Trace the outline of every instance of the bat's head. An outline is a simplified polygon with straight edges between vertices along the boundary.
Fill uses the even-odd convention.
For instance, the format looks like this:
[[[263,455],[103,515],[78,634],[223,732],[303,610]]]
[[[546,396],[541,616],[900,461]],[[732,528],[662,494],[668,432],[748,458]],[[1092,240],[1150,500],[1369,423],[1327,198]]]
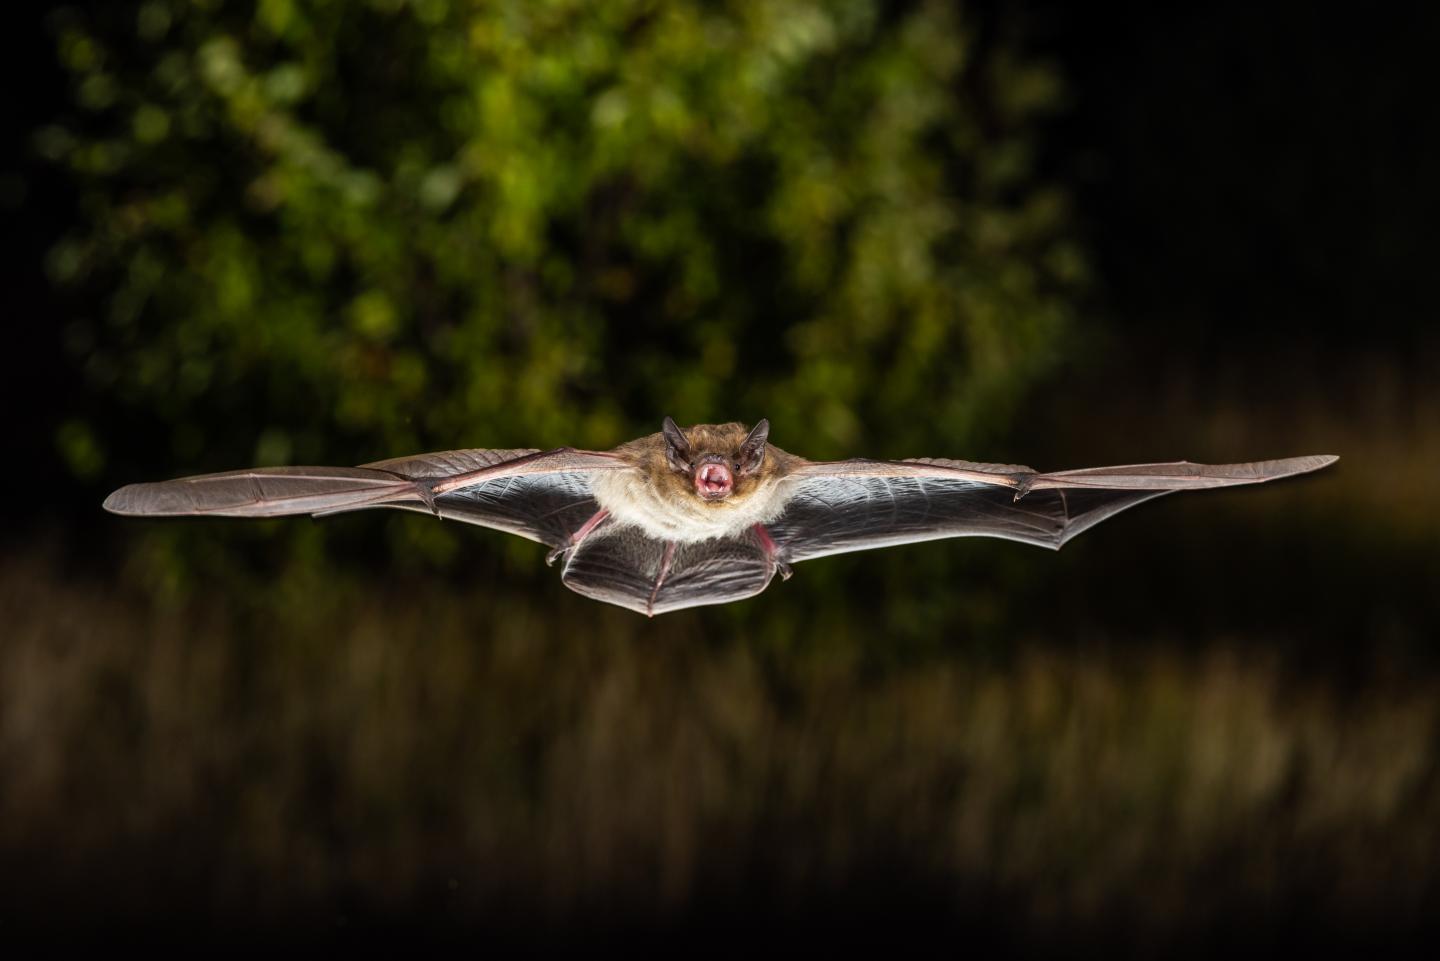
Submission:
[[[763,418],[747,433],[742,424],[696,425],[687,432],[678,427],[670,417],[666,417],[662,429],[667,464],[672,474],[684,479],[694,494],[707,503],[717,503],[748,494],[758,481],[765,461],[769,423]]]

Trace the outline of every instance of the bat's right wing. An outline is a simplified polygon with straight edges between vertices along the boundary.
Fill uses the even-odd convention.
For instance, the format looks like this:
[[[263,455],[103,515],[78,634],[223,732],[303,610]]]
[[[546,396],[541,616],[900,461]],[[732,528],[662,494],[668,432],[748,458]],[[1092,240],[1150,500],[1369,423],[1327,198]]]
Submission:
[[[783,561],[794,562],[833,554],[957,536],[994,536],[1057,549],[1071,538],[1127,508],[1170,492],[1259,483],[1317,470],[1337,460],[1333,455],[1320,455],[1232,465],[1206,465],[1183,462],[1107,467],[1042,474],[1025,467],[942,460],[812,462],[799,467],[786,479],[794,488],[783,514],[768,526]]]
[[[323,515],[374,507],[406,508],[496,529],[560,548],[599,510],[591,490],[591,476],[597,471],[628,469],[624,461],[614,454],[563,448],[549,451],[476,449],[433,453],[383,461],[356,467],[284,467],[251,469],[125,486],[111,494],[104,505],[107,510],[123,515],[269,517],[299,514]]]

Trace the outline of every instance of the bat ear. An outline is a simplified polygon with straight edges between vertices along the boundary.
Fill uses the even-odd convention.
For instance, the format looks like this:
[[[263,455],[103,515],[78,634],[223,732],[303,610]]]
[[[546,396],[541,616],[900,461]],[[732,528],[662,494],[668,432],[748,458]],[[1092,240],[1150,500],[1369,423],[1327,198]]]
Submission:
[[[671,467],[677,470],[686,471],[690,469],[690,459],[691,451],[689,443],[684,433],[670,416],[666,416],[662,425],[662,432],[666,445],[666,451],[667,459]]]
[[[741,469],[745,472],[752,472],[758,469],[763,462],[770,424],[767,419],[763,418],[757,422],[748,435],[741,448],[740,457]]]

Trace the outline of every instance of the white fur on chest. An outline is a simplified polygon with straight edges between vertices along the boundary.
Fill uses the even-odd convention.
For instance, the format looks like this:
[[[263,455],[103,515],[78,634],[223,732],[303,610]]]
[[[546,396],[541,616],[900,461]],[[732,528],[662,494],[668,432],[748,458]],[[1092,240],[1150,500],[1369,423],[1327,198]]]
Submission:
[[[705,503],[697,497],[664,497],[638,470],[597,471],[592,477],[592,489],[598,505],[609,512],[613,522],[638,527],[650,536],[661,540],[690,543],[738,535],[758,523],[768,523],[780,515],[792,493],[793,484],[787,479],[780,480],[742,501],[723,500],[717,503]]]

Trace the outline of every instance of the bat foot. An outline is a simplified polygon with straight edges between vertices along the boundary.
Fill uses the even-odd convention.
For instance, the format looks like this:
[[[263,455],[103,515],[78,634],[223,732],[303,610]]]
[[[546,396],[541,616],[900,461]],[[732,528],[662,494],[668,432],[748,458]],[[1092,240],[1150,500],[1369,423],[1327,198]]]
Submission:
[[[783,580],[788,580],[793,573],[789,564],[779,558],[780,550],[764,524],[756,523],[752,528],[765,555],[774,566],[774,570],[780,574]]]
[[[552,566],[558,560],[583,542],[591,533],[609,518],[609,510],[601,509],[593,515],[577,530],[570,537],[567,543],[553,549],[546,555],[546,566]]]

